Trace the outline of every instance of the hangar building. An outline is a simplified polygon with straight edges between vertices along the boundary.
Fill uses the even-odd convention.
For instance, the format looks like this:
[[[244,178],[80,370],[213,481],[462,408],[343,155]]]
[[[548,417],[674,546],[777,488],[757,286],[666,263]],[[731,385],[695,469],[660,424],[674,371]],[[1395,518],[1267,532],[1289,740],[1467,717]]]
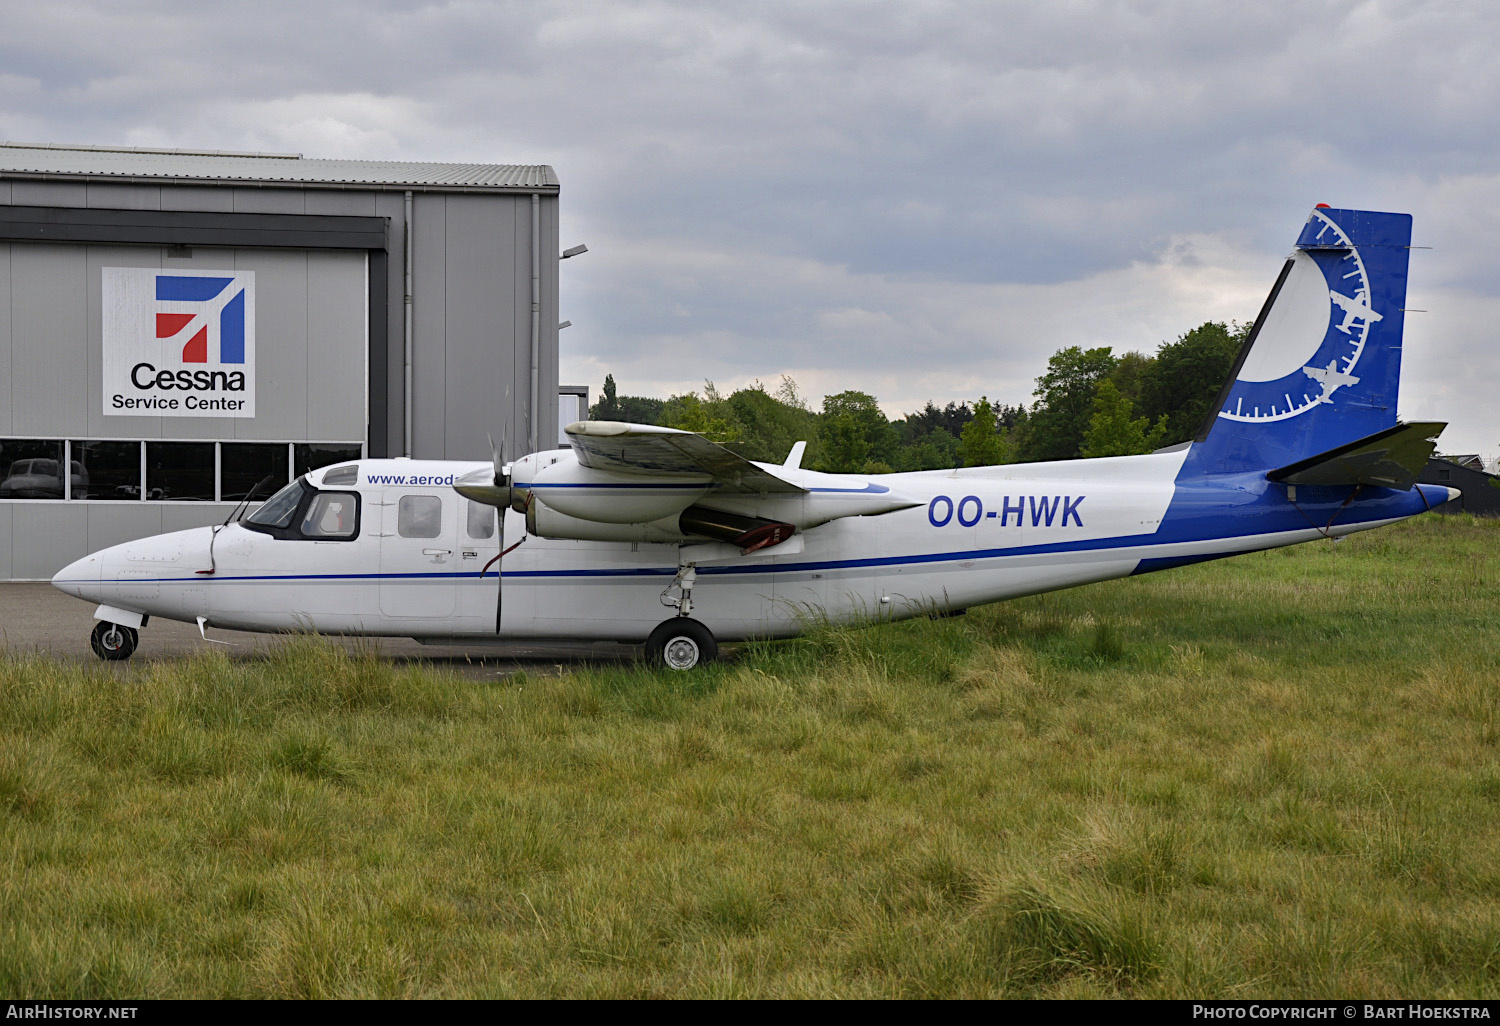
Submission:
[[[307,159],[295,154],[207,152],[0,143],[0,579],[43,579],[90,551],[131,539],[220,521],[259,484],[258,498],[308,469],[356,456],[486,459],[486,433],[508,437],[512,454],[553,445],[558,421],[558,180],[551,167]]]

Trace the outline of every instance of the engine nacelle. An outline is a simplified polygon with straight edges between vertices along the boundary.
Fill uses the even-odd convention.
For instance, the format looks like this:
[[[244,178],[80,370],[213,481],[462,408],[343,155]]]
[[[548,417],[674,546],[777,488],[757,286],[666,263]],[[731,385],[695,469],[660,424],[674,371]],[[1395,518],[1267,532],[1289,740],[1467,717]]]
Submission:
[[[575,519],[605,524],[646,524],[679,514],[709,491],[713,482],[709,475],[677,475],[671,480],[596,470],[580,465],[569,452],[556,461],[536,468],[524,483],[516,479],[515,489],[529,491],[535,499],[555,511]]]
[[[647,523],[617,524],[573,517],[554,509],[534,493],[525,510],[526,529],[529,534],[543,538],[597,541],[679,543],[690,539],[678,528],[679,514],[673,514]]]

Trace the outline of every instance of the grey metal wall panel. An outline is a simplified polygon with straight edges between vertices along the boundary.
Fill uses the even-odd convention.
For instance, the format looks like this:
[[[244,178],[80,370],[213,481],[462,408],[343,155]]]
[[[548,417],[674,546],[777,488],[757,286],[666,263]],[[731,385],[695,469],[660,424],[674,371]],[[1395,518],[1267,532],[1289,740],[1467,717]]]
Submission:
[[[309,251],[306,255],[308,297],[306,368],[307,406],[307,436],[311,439],[342,440],[364,440],[366,433],[366,389],[365,314],[366,261],[363,254],[329,251]]]
[[[352,215],[370,216],[376,214],[376,193],[367,191],[312,189],[304,192],[305,214]]]
[[[87,287],[87,257],[84,247],[49,243],[15,244],[11,248],[11,432],[21,435],[62,436],[86,423],[88,330]]]
[[[306,438],[307,418],[308,281],[306,252],[243,249],[234,251],[233,269],[254,271],[256,278],[255,342],[256,374],[256,418],[233,421],[234,437],[243,439]],[[363,317],[357,304],[353,315]]]
[[[86,517],[86,552],[92,552],[126,542],[162,534],[162,507],[154,503],[124,503],[85,503]]]
[[[160,190],[160,202],[162,210],[172,210],[214,212],[232,212],[234,208],[234,198],[232,190],[219,187],[203,186],[161,185]]]
[[[161,506],[161,529],[163,533],[221,524],[234,509],[235,503],[195,503],[178,505],[168,504]]]
[[[102,273],[104,267],[135,267],[160,268],[164,264],[161,247],[102,246],[76,247],[87,255],[86,294],[88,326],[84,356],[88,367],[83,405],[87,418],[72,428],[72,437],[160,438],[165,436],[215,438],[228,436],[220,429],[183,418],[110,416],[103,413],[102,372]],[[193,260],[173,260],[172,267],[187,267]],[[199,266],[214,267],[200,257],[196,259]]]
[[[11,505],[13,521],[12,576],[16,579],[48,580],[63,567],[87,554],[87,513],[84,504],[68,503],[19,502]]]
[[[446,196],[439,194],[419,194],[414,196],[413,253],[414,274],[413,289],[413,456],[420,458],[443,458],[443,449],[446,396]]]
[[[386,266],[387,296],[387,332],[385,388],[385,424],[386,452],[391,455],[403,455],[404,413],[404,342],[405,337],[404,270],[404,197],[402,193],[389,192],[376,195],[376,215],[388,218],[390,225]],[[371,414],[376,417],[380,411],[372,405]]]
[[[519,344],[529,349],[529,335],[517,338],[512,312],[518,301],[510,286],[519,257],[514,245],[520,203],[481,196],[456,195],[447,197],[446,268],[446,399],[441,454],[448,459],[484,459],[488,451],[486,432],[500,433],[499,417],[507,395],[515,396],[517,388],[509,355]],[[529,227],[529,201],[523,209]]]
[[[299,189],[263,188],[235,188],[233,192],[235,212],[271,213],[287,213],[300,214],[305,213],[304,191]]]
[[[12,540],[13,504],[7,503],[0,503],[0,581],[12,577]]]
[[[558,303],[558,279],[561,272],[558,198],[543,196],[540,201],[542,247],[541,274],[540,358],[540,392],[543,400],[539,423],[541,434],[540,441],[543,446],[555,444],[551,441],[558,422],[559,356],[559,331],[557,326],[562,318]]]
[[[388,277],[390,260],[389,253],[384,250],[366,251],[367,267],[366,356],[367,378],[366,413],[366,451],[371,457],[384,458],[390,455],[386,433],[389,383],[386,363],[389,347]]]
[[[17,384],[12,365],[11,324],[11,293],[12,287],[11,264],[11,244],[0,244],[0,432],[12,435],[12,390],[25,386]]]
[[[161,187],[154,185],[88,182],[87,187],[87,205],[92,208],[157,210],[161,209]]]
[[[8,205],[12,202],[11,197],[11,183],[7,180],[0,180],[0,204]]]
[[[15,205],[41,205],[87,207],[87,185],[81,182],[57,182],[26,180],[12,180],[11,185],[11,203]]]
[[[510,287],[515,297],[510,319],[518,342],[509,355],[508,365],[516,385],[506,406],[506,414],[510,420],[511,438],[516,440],[514,451],[516,456],[531,448],[529,407],[530,401],[530,277],[531,273],[530,196],[521,198],[525,205],[525,211],[518,211],[512,243],[516,257]]]

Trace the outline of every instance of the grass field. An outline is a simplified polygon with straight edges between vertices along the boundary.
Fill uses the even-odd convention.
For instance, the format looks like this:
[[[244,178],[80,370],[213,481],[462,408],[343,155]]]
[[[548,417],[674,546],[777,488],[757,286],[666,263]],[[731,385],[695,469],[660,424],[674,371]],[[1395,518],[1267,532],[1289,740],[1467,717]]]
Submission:
[[[297,639],[267,656],[139,663],[120,675],[103,666],[0,654],[0,996],[1500,996],[1500,524],[1428,517],[1378,532],[976,609],[966,617],[823,633],[794,642],[740,647],[728,663],[678,677],[621,667],[482,683]]]

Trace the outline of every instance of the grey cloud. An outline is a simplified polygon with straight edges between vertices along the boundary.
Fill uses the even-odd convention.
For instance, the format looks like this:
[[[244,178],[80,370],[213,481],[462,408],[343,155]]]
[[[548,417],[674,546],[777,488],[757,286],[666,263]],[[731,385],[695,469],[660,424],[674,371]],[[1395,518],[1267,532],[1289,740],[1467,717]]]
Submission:
[[[1500,125],[1500,67],[1491,54],[1500,16],[1490,5],[1427,2],[1117,3],[769,3],[737,8],[677,3],[233,3],[204,8],[165,0],[153,4],[36,4],[9,12],[0,48],[0,132],[15,137],[216,147],[294,149],[320,156],[549,161],[563,177],[565,229],[596,251],[565,275],[565,301],[577,325],[563,339],[582,367],[653,358],[702,363],[704,376],[774,377],[782,367],[901,382],[897,369],[952,362],[952,398],[975,396],[999,376],[1026,387],[1060,336],[1148,347],[1208,316],[1252,317],[1266,284],[1247,269],[1283,254],[1313,201],[1413,210],[1420,236],[1438,239],[1422,283],[1465,310],[1500,291],[1491,269]],[[1091,305],[1087,330],[1051,318],[1027,297],[1064,297],[1109,281],[1150,289],[1191,268],[1174,249],[1190,236],[1221,240],[1210,259],[1238,261],[1241,299],[1191,306],[1154,294],[1179,322],[1139,315],[1140,297],[1105,290]],[[1459,315],[1448,322],[1462,352],[1485,343],[1482,324]],[[1500,424],[1476,414],[1474,447],[1500,445]],[[1036,327],[995,326],[1000,295]],[[1017,354],[1003,361],[974,358],[1003,344]]]

